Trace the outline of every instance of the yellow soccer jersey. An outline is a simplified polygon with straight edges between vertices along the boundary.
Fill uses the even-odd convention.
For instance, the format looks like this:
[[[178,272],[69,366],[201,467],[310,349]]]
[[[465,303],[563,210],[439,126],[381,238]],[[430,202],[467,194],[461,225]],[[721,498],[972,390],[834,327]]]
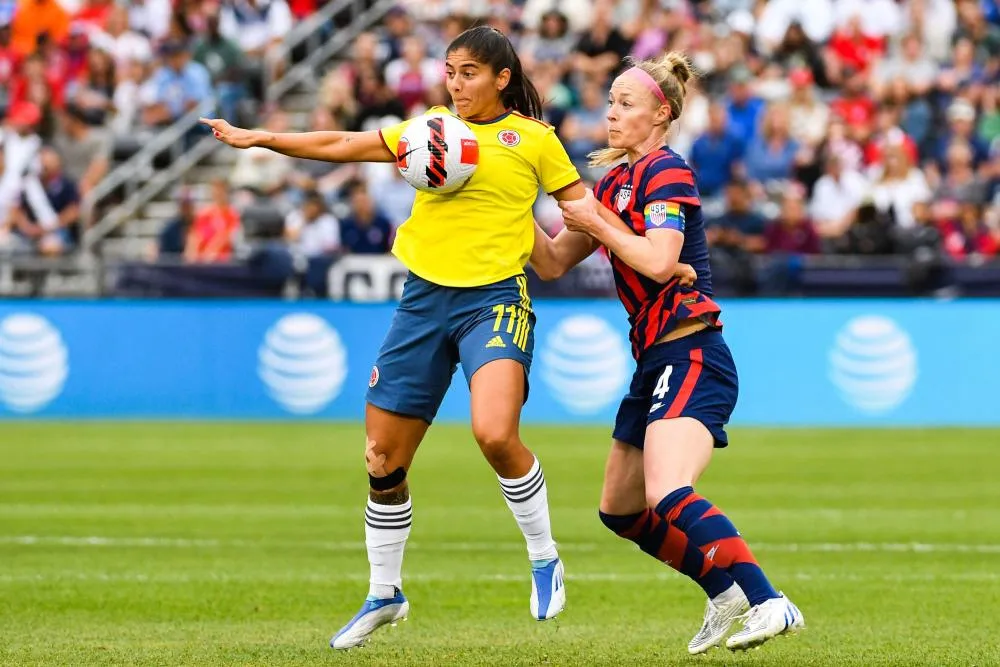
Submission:
[[[514,112],[509,112],[492,121],[480,123],[465,121],[475,134],[479,145],[479,164],[471,179],[463,188],[448,195],[418,191],[409,219],[398,230],[392,251],[409,270],[424,279],[443,286],[468,287],[487,285],[522,273],[532,251],[534,237],[532,208],[540,185],[548,194],[566,187],[581,179],[550,125]],[[412,120],[380,130],[383,141],[394,155],[403,130]],[[453,113],[445,107],[434,107],[428,113]]]

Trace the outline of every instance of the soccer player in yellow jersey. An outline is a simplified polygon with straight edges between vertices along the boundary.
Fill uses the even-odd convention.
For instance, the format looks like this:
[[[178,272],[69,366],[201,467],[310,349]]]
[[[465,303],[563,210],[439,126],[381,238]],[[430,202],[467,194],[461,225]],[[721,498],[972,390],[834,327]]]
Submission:
[[[446,57],[447,86],[458,116],[472,128],[479,142],[480,160],[476,172],[462,189],[446,195],[418,192],[410,218],[399,228],[392,252],[411,270],[398,309],[371,373],[366,409],[366,457],[370,488],[365,517],[365,534],[371,574],[369,594],[359,613],[330,640],[335,649],[361,645],[376,628],[406,616],[409,605],[402,592],[401,562],[413,515],[406,475],[417,449],[437,411],[459,362],[470,386],[472,431],[485,457],[496,472],[502,492],[526,540],[531,569],[530,614],[540,621],[554,617],[565,608],[563,569],[551,531],[545,481],[539,462],[519,437],[519,417],[528,389],[527,378],[532,357],[534,316],[523,271],[535,242],[532,208],[539,186],[558,200],[582,199],[586,191],[552,127],[540,121],[541,102],[507,37],[493,28],[482,26],[463,32],[449,46]],[[295,157],[341,162],[393,162],[405,123],[373,132],[319,132],[280,134],[236,128],[223,120],[204,120],[219,140],[238,148],[261,146]]]

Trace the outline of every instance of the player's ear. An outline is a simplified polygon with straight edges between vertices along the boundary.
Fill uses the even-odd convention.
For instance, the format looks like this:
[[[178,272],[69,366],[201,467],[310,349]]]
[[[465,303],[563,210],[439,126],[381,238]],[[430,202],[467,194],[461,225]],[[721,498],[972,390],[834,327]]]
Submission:
[[[510,83],[511,76],[511,72],[510,68],[504,68],[496,75],[496,85],[498,92],[504,91]]]
[[[657,126],[667,125],[671,120],[671,108],[669,104],[661,104],[655,113],[654,118],[654,124]]]

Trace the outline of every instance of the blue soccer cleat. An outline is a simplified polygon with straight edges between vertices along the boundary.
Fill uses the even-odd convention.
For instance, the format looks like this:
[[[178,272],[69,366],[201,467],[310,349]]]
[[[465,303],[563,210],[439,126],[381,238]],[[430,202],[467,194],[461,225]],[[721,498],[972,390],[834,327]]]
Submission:
[[[530,601],[530,611],[532,616],[540,621],[546,620],[554,617],[564,610],[566,602],[566,596],[564,582],[564,567],[562,561],[557,558],[552,560],[532,562],[532,585]]]
[[[409,610],[409,604],[401,590],[395,587],[395,595],[391,598],[379,598],[372,596],[368,596],[360,610],[330,641],[330,646],[335,649],[346,649],[361,646],[376,629],[387,624],[394,624],[401,619],[405,620]]]

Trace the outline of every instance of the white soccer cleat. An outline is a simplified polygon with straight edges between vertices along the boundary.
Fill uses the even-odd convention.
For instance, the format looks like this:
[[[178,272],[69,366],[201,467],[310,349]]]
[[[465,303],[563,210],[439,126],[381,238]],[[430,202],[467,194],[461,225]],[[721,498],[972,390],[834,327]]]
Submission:
[[[363,645],[374,631],[386,624],[394,624],[399,620],[405,620],[409,610],[409,603],[397,587],[393,598],[379,598],[372,596],[367,597],[359,612],[330,640],[330,646],[335,649],[347,649]]]
[[[532,563],[532,584],[529,604],[531,616],[540,621],[551,619],[564,610],[566,602],[566,596],[564,582],[564,567],[560,558],[547,561],[536,561]]]
[[[717,603],[711,599],[707,601],[703,624],[700,630],[689,643],[688,648],[690,654],[695,655],[703,653],[723,642],[734,624],[748,609],[749,605],[743,592],[735,583],[731,588],[718,597],[725,599]]]
[[[751,609],[743,618],[744,627],[729,638],[726,643],[727,648],[734,650],[743,650],[755,647],[777,636],[787,633],[793,633],[805,627],[804,617],[797,607],[782,594],[781,597],[769,599]]]

